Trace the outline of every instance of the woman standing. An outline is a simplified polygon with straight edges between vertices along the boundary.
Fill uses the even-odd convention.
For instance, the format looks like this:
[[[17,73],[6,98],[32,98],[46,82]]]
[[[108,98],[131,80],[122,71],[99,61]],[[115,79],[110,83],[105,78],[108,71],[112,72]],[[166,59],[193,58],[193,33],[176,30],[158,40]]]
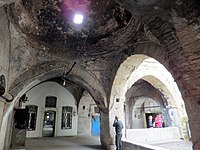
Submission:
[[[155,127],[158,128],[162,128],[162,122],[163,124],[162,118],[160,113],[156,115],[155,120]]]

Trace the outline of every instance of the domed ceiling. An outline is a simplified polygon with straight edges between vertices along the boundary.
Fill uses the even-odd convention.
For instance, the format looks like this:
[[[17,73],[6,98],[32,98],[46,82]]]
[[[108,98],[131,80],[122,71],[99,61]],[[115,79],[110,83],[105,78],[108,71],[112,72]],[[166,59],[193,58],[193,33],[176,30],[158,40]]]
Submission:
[[[11,14],[14,21],[24,34],[39,42],[47,43],[58,48],[67,48],[71,50],[75,49],[79,46],[81,47],[86,40],[85,46],[89,45],[93,45],[97,43],[103,39],[111,35],[115,32],[127,26],[131,19],[131,13],[126,10],[119,4],[111,0],[95,0],[97,1],[89,0],[17,0],[11,7]],[[75,14],[79,14],[83,15],[83,24],[75,24],[73,21]]]

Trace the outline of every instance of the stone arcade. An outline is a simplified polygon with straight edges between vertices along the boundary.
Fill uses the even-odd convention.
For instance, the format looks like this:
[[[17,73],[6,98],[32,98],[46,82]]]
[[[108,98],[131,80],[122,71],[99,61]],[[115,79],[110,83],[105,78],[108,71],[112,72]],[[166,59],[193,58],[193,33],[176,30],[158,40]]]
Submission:
[[[16,110],[27,108],[29,116],[26,137],[41,137],[48,134],[43,127],[53,125],[55,131],[50,133],[54,136],[62,136],[82,134],[90,134],[90,129],[83,125],[89,125],[91,129],[90,118],[100,116],[100,131],[101,145],[106,149],[112,149],[114,142],[114,135],[112,125],[114,114],[118,114],[125,124],[126,129],[147,127],[144,120],[149,114],[162,113],[166,120],[165,126],[173,126],[171,120],[180,125],[181,131],[186,130],[181,124],[182,119],[188,116],[192,142],[200,148],[200,118],[199,114],[200,104],[200,2],[196,0],[185,1],[179,0],[107,0],[0,0],[0,150],[7,150],[12,146],[15,133],[16,122]],[[81,13],[83,20],[82,24],[74,24],[73,18],[76,13]],[[156,66],[147,66],[151,64],[164,65],[165,71],[156,71]],[[56,118],[52,124],[50,117]],[[166,75],[165,70],[171,74]],[[165,76],[171,76],[170,80]]]

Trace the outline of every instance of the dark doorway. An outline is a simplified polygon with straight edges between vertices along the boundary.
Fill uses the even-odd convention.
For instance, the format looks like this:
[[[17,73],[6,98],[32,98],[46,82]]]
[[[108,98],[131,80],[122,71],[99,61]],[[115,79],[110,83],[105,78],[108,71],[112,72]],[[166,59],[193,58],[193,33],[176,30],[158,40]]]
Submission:
[[[152,116],[152,123],[154,123],[154,120],[156,116],[156,113],[145,113],[146,120],[146,124],[147,128],[150,128],[149,120],[149,116]]]
[[[12,137],[11,147],[14,148],[21,148],[25,146],[26,131],[27,127],[28,119],[28,109],[15,109],[14,122]]]

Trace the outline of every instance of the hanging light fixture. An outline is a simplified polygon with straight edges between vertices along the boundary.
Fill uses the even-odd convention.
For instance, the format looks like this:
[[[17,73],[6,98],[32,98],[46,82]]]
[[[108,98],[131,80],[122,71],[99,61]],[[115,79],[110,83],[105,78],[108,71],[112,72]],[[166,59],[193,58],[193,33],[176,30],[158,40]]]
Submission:
[[[75,60],[73,64],[69,70],[68,71],[64,70],[66,71],[64,72],[62,77],[63,81],[63,86],[65,86],[67,81],[67,76],[73,69],[77,62],[75,61],[78,60],[81,53],[84,47],[89,35],[91,31],[87,34],[87,35],[83,43],[81,48],[80,49],[76,59]],[[78,50],[79,48],[79,44],[77,48]]]
[[[66,81],[64,79],[63,84],[64,87],[66,85]]]

